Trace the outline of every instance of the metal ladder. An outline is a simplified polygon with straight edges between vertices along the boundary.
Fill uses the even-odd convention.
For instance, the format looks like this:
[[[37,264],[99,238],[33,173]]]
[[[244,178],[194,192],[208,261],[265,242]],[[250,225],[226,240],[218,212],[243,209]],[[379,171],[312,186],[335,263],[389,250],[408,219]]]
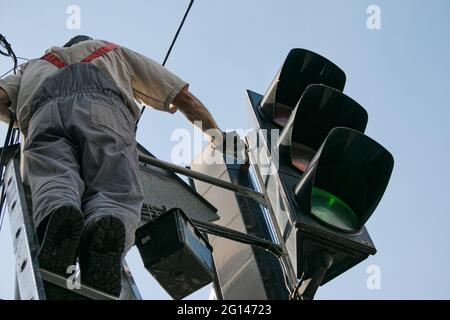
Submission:
[[[22,182],[19,168],[20,166],[18,157],[14,156],[7,165],[4,177],[4,186],[6,193],[6,202],[9,214],[9,218],[13,242],[14,253],[16,262],[16,299],[27,300],[46,300],[45,287],[45,283],[50,283],[68,290],[68,280],[61,276],[40,268],[38,261],[39,246],[30,209],[31,197],[26,187]],[[119,298],[110,295],[87,286],[79,285],[79,288],[72,289],[75,293],[85,298],[93,300],[140,300],[142,299],[127,263],[124,260],[122,271],[122,291]]]

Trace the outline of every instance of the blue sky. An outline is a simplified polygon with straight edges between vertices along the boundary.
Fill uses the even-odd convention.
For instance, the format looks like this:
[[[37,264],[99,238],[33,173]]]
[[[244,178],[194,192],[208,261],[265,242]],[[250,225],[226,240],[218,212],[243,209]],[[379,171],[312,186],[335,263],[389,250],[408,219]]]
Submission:
[[[244,90],[248,88],[263,94],[289,50],[294,47],[307,48],[328,57],[348,74],[345,92],[365,107],[370,116],[366,133],[391,151],[396,161],[390,184],[382,201],[367,225],[378,250],[377,254],[318,290],[317,299],[409,299],[450,298],[450,237],[447,229],[450,219],[446,201],[450,194],[450,146],[450,99],[449,63],[450,4],[449,0],[399,0],[395,1],[379,0],[298,0],[294,1],[242,0],[213,1],[197,0],[167,65],[169,69],[190,83],[191,91],[199,97],[210,110],[222,128],[249,128]],[[121,44],[161,62],[189,1],[116,1],[1,1],[0,31],[12,44],[19,57],[39,57],[48,46],[64,44],[71,36],[82,33]],[[159,157],[169,160],[171,148],[177,143],[170,140],[171,132],[178,128],[193,129],[181,114],[170,115],[148,109],[141,121],[137,139]],[[12,298],[14,266],[9,228],[6,222],[0,234],[0,298]],[[144,297],[150,299],[170,298],[143,269],[135,251],[131,251],[129,258]],[[366,27],[367,7],[374,4],[381,8],[381,30],[370,30]],[[73,4],[81,8],[81,30],[70,30],[66,27],[67,7]],[[381,290],[368,290],[366,269],[371,265],[379,266],[381,273]],[[10,69],[10,61],[0,56],[0,74]],[[203,289],[190,298],[206,298],[208,291]],[[6,126],[0,125],[0,142],[5,138]]]

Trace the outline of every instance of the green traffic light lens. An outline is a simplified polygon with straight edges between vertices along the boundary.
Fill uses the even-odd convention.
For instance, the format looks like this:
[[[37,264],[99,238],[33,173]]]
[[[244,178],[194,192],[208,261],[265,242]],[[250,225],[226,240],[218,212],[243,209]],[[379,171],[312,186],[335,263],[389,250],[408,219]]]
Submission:
[[[336,196],[329,192],[315,187],[314,186],[312,191],[311,214],[321,221],[327,224],[345,231],[349,232],[358,230],[360,227],[360,221],[352,209],[343,201]]]

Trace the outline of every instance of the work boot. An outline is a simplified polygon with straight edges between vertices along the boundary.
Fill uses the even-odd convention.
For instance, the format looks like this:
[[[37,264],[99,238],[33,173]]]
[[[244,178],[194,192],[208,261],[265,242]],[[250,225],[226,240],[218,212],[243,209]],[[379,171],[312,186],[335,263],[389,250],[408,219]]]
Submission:
[[[66,205],[68,206],[62,206],[56,209],[50,214],[47,225],[45,227],[45,232],[41,241],[41,246],[39,254],[39,263],[40,267],[48,271],[56,273],[65,277],[70,276],[66,273],[68,267],[76,264],[77,251],[84,225],[84,218],[82,213],[74,206]]]
[[[104,216],[96,219],[89,223],[82,236],[80,248],[80,257],[81,283],[114,296],[120,296],[121,288],[121,276],[122,258],[125,248],[125,228],[120,219],[112,216]]]
[[[70,274],[67,273],[69,266],[76,264],[77,252],[84,225],[84,218],[82,213],[74,206],[69,205],[62,206],[54,210],[38,227],[38,234],[41,245],[38,260],[41,268],[67,278]],[[62,288],[51,283],[44,282],[46,294],[46,298],[50,300],[73,299],[78,299],[81,297],[67,288]]]

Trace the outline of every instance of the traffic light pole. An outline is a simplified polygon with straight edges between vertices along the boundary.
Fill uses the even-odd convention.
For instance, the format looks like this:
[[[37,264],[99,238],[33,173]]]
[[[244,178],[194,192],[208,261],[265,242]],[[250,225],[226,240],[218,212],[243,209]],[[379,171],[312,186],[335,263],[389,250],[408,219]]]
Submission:
[[[323,280],[325,275],[332,265],[333,263],[333,258],[329,253],[324,252],[316,258],[312,267],[313,269],[310,280],[302,291],[301,295],[304,300],[313,300],[314,296],[317,291]]]
[[[294,289],[298,282],[296,274],[296,269],[293,263],[290,258],[286,245],[285,238],[283,234],[278,226],[277,219],[273,206],[268,206],[267,209],[271,222],[273,231],[275,232],[275,235],[281,249],[285,254],[279,257],[285,272],[289,280],[290,291]],[[263,179],[258,169],[258,165],[253,152],[250,152],[249,155],[250,162],[253,166],[255,168],[254,173],[257,180],[259,186],[263,186],[264,190],[263,192],[268,198],[267,191],[264,186],[265,186]]]

